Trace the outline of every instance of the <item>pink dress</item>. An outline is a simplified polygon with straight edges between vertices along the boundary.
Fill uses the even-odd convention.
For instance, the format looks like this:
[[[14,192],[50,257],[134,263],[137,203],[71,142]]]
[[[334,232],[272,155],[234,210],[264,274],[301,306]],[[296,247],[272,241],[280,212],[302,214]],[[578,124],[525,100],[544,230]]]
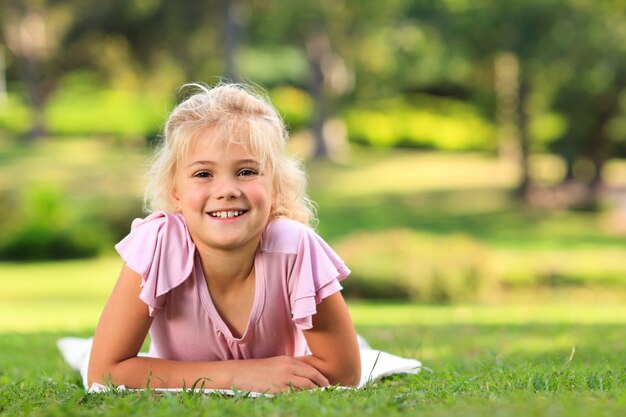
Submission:
[[[308,350],[302,331],[312,327],[312,317],[316,312],[316,306],[322,299],[342,289],[340,283],[350,272],[338,255],[310,228],[294,220],[280,219],[273,221],[266,227],[254,260],[256,275],[254,302],[245,332],[240,338],[234,337],[218,313],[211,299],[198,256],[182,216],[163,212],[156,212],[144,219],[135,219],[129,235],[115,246],[129,268],[143,276],[140,297],[149,307],[149,312],[152,317],[150,356],[185,361],[204,361],[261,358],[283,355],[296,356],[307,354]]]

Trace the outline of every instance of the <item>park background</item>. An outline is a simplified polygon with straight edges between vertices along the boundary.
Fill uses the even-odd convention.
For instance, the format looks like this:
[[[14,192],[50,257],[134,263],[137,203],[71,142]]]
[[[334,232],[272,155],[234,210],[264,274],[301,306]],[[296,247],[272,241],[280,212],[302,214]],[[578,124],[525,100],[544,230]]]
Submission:
[[[313,199],[319,204],[319,232],[354,270],[344,289],[358,330],[378,348],[420,359],[429,369],[414,377],[388,381],[372,388],[352,412],[373,415],[413,412],[430,415],[494,413],[552,415],[610,415],[626,406],[625,323],[626,263],[626,2],[619,0],[472,1],[240,0],[205,1],[121,0],[106,1],[0,0],[0,412],[10,415],[132,413],[179,408],[178,412],[198,411],[202,400],[187,397],[166,401],[151,397],[95,399],[81,392],[76,375],[62,362],[53,342],[63,335],[89,336],[121,266],[112,245],[127,233],[132,218],[143,216],[141,197],[145,164],[170,109],[189,92],[179,87],[186,82],[244,81],[262,88],[284,117],[291,131],[290,151],[305,161]],[[261,405],[265,413],[306,415],[310,403],[332,415],[345,413],[349,399],[338,393],[331,397],[299,396]],[[220,399],[213,407],[230,412],[242,403]]]

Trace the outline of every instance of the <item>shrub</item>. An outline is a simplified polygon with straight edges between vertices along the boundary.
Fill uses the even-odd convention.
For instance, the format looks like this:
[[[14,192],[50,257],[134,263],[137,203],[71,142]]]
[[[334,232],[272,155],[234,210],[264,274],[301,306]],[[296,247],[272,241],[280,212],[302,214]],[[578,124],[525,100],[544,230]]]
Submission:
[[[462,235],[440,236],[416,232],[408,229],[394,229],[385,231],[371,232],[359,232],[340,239],[333,242],[333,246],[352,270],[352,276],[344,282],[344,293],[349,297],[408,299],[416,301],[440,303],[475,300],[481,298],[483,294],[494,286],[495,281],[489,263],[488,251],[480,244],[471,238]]]
[[[378,147],[406,147],[455,151],[478,150],[494,150],[493,125],[485,119],[471,105],[448,99],[439,99],[431,97],[422,97],[411,103],[406,103],[399,100],[390,100],[368,108],[353,107],[344,114],[351,142]]]
[[[26,223],[15,232],[8,237],[0,247],[0,260],[20,261],[66,259],[91,257],[97,255],[101,248],[100,232],[91,227],[56,228],[35,223],[30,224]]]
[[[32,124],[32,111],[20,96],[15,93],[8,93],[6,103],[4,106],[0,106],[0,133],[3,131],[10,133],[9,136],[25,134],[28,131]]]
[[[133,197],[123,197],[113,198],[96,198],[89,208],[90,216],[98,220],[108,231],[112,239],[111,244],[116,243],[127,235],[130,231],[132,221],[136,218],[142,218],[147,216],[143,209],[141,200]]]
[[[83,258],[96,255],[110,238],[105,228],[87,218],[80,218],[76,212],[65,202],[60,193],[52,189],[39,187],[28,191],[15,199],[15,210],[7,211],[13,215],[4,221],[2,235],[0,239],[0,260],[20,261]]]

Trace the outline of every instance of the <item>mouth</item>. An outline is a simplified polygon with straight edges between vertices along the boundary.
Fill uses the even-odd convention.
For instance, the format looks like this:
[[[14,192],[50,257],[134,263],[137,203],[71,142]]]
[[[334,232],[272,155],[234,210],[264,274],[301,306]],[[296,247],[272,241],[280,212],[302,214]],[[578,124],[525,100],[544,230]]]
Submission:
[[[231,218],[235,218],[247,213],[247,210],[221,210],[223,211],[218,211],[208,212],[208,215],[214,218],[219,218],[224,219]]]

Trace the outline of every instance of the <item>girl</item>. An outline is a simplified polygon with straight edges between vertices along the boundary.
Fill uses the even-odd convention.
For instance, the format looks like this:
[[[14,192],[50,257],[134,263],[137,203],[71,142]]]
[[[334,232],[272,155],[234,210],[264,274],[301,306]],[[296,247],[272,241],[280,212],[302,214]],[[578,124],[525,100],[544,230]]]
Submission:
[[[351,272],[343,262],[307,224],[313,221],[312,205],[305,193],[305,176],[299,165],[285,153],[286,128],[273,107],[241,86],[224,84],[211,89],[204,87],[175,108],[166,121],[164,139],[151,168],[145,199],[150,216],[133,221],[131,232],[116,247],[125,263],[96,329],[88,367],[88,384],[109,382],[128,387],[172,388],[190,386],[202,378],[206,388],[231,389],[275,393],[293,389],[309,389],[331,385],[353,386],[359,383],[361,370],[357,337],[338,284]],[[148,356],[137,356],[149,330],[152,342]]]

